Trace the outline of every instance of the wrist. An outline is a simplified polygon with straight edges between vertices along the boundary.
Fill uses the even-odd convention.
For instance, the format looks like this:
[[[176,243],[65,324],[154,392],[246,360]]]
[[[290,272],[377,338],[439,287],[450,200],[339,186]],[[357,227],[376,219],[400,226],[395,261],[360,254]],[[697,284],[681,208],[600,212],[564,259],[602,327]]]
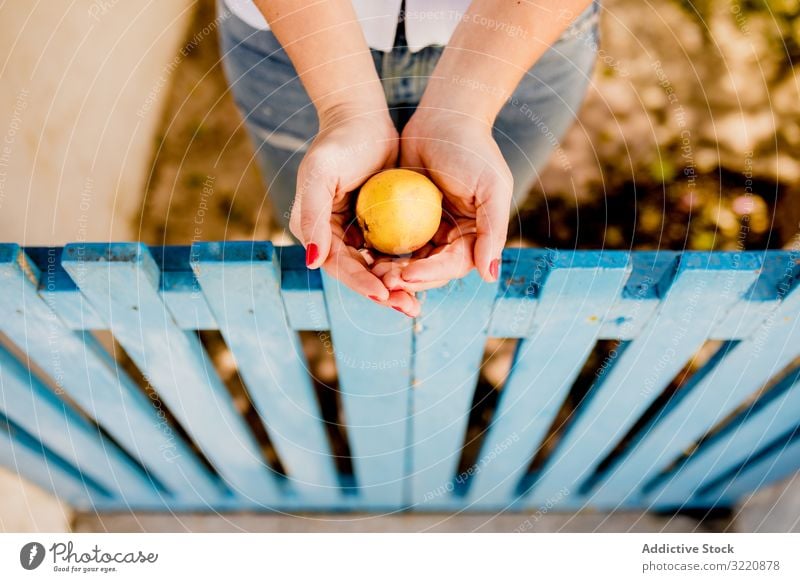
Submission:
[[[332,99],[316,105],[321,130],[354,120],[368,118],[382,125],[393,125],[382,90],[378,96],[372,92],[367,92],[355,97],[351,96],[343,99]]]
[[[456,127],[459,134],[485,137],[491,137],[493,124],[481,116],[477,116],[472,112],[466,112],[447,107],[434,107],[420,103],[415,112],[403,130],[403,138],[409,138],[431,136],[438,136],[442,134],[450,134]]]
[[[500,86],[482,81],[477,77],[466,77],[461,74],[444,72],[431,78],[419,105],[422,110],[446,112],[452,113],[492,127],[501,108],[511,95]]]

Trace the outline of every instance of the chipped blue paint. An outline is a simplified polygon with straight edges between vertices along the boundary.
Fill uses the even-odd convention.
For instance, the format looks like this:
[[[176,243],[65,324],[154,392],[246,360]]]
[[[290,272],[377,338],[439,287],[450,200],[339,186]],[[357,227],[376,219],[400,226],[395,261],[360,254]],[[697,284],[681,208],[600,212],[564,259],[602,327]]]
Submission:
[[[109,244],[68,245],[64,250],[63,265],[126,352],[144,374],[147,382],[155,388],[171,411],[236,493],[269,503],[277,498],[277,487],[274,477],[270,475],[254,439],[237,413],[226,390],[209,361],[197,337],[178,328],[158,294],[160,272],[147,248],[142,244],[113,243]],[[200,482],[211,486],[207,477]]]
[[[404,315],[380,306],[350,290],[327,274],[323,274],[326,304],[331,324],[332,349],[335,357],[339,381],[339,387],[353,460],[356,486],[370,507],[377,509],[403,506],[406,501],[404,493],[408,454],[408,434],[412,355],[412,321]]]
[[[66,393],[136,459],[174,494],[194,498],[196,491],[213,498],[218,491],[187,446],[160,428],[163,423],[152,405],[133,383],[124,371],[115,366],[106,352],[92,336],[69,330],[57,316],[57,306],[50,304],[38,293],[40,271],[17,245],[0,245],[0,302],[6,315],[0,319],[0,328],[14,344],[47,374],[57,387]]]
[[[497,284],[483,284],[476,271],[461,280],[454,281],[442,288],[429,291],[422,297],[423,309],[417,324],[415,334],[411,423],[411,505],[433,508],[449,502],[462,477],[456,476],[458,463],[465,438],[467,423],[480,368],[495,296],[497,292]]]
[[[575,419],[549,459],[527,500],[528,507],[538,507],[557,498],[556,507],[580,507],[587,503],[577,492],[596,467],[633,425],[654,399],[707,339],[715,325],[756,279],[760,265],[758,258],[748,256],[743,260],[707,253],[685,253],[679,258],[674,281],[659,280],[657,286],[667,289],[657,312],[645,325],[639,337],[626,346],[608,372],[599,377],[586,402],[578,410]],[[607,505],[622,502],[633,490],[608,487],[589,499],[588,504]],[[559,494],[563,491],[569,491],[569,495]],[[627,483],[633,488],[637,483]]]
[[[133,504],[153,502],[160,496],[154,483],[108,439],[86,421],[63,400],[45,386],[7,350],[0,345],[0,413],[30,434],[35,435],[49,449],[71,463],[82,474],[92,479],[110,493]]]
[[[779,392],[766,404],[741,414],[741,418],[712,442],[706,443],[674,474],[653,491],[646,495],[646,503],[663,506],[681,507],[692,502],[701,484],[712,482],[740,466],[744,466],[749,458],[761,449],[796,427],[800,421],[798,414],[800,407],[800,370],[795,370],[784,380],[787,386],[779,386],[774,389]]]
[[[631,271],[629,254],[621,252],[608,252],[589,255],[560,251],[551,257],[530,335],[520,344],[512,374],[502,391],[499,404],[478,460],[474,477],[469,489],[469,502],[477,508],[501,509],[513,503],[517,486],[598,337],[602,323],[621,294],[626,280]]]
[[[239,372],[281,458],[292,485],[306,494],[335,499],[338,494],[338,483],[319,408],[309,375],[307,363],[296,333],[289,325],[281,305],[279,270],[271,243],[230,242],[226,243],[199,243],[192,248],[193,266],[203,292],[225,340],[237,362]]]
[[[800,467],[796,432],[800,401],[796,377],[790,375],[746,412],[731,416],[800,353],[800,266],[796,252],[713,253],[562,251],[551,249],[506,249],[498,283],[484,284],[476,274],[420,295],[424,312],[414,321],[358,296],[327,275],[305,269],[302,248],[240,242],[149,248],[141,244],[73,244],[64,249],[0,244],[0,354],[0,461],[76,506],[104,511],[132,508],[159,511],[279,509],[288,511],[475,510],[646,507],[664,508],[725,506]],[[487,337],[520,338],[521,344],[473,468],[456,475]],[[336,361],[343,427],[352,455],[353,475],[340,475],[296,333],[314,330]],[[219,330],[234,356],[243,382],[287,476],[275,475],[196,336],[196,330]],[[623,340],[536,476],[525,473],[586,359],[599,339]],[[601,474],[596,468],[699,347],[708,339],[727,340],[726,346]],[[153,398],[147,397],[91,333],[109,329],[151,385]],[[194,442],[186,442],[158,412],[162,400]],[[675,465],[685,450],[693,450],[685,462]],[[219,475],[208,470],[197,450]]]

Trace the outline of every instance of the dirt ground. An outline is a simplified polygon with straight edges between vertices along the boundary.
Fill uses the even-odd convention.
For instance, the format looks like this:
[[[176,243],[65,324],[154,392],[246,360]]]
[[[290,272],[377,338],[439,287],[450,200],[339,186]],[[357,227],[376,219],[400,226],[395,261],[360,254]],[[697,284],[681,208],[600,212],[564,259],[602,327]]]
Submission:
[[[162,130],[157,139],[151,173],[147,185],[141,213],[136,227],[142,241],[152,244],[188,244],[196,240],[266,239],[272,237],[271,214],[266,203],[266,189],[260,178],[253,155],[253,150],[227,86],[221,67],[213,0],[200,0],[183,49],[186,55],[172,74],[170,94],[166,101]]]
[[[782,1],[733,3],[711,0],[690,3],[677,0],[650,5],[632,0],[603,1],[600,53],[593,83],[576,124],[562,141],[512,229],[521,244],[567,248],[757,249],[783,247],[798,230],[800,213],[800,77],[789,64],[800,55],[797,2]],[[269,238],[278,235],[250,145],[220,68],[213,0],[201,0],[185,46],[188,54],[175,70],[138,227],[142,241],[154,244],[187,244],[195,240]]]

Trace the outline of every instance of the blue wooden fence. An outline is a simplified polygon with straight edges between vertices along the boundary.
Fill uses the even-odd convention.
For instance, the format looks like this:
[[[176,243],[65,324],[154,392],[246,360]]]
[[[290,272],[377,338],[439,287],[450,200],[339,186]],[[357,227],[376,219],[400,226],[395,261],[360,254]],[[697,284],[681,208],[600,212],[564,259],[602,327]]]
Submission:
[[[0,244],[0,462],[80,508],[174,510],[536,510],[640,508],[668,509],[728,506],[750,492],[800,469],[800,254],[780,251],[730,253],[506,250],[499,283],[486,285],[474,275],[422,295],[423,312],[415,321],[361,298],[324,274],[304,269],[302,248],[274,248],[270,243],[233,242],[159,248],[136,244],[72,244],[62,248],[24,248]],[[488,339],[518,339],[512,366],[479,431],[471,417]],[[325,414],[299,336],[300,331],[317,332],[320,347],[334,356],[338,378],[337,410]],[[260,427],[247,419],[208,355],[199,330],[217,330],[232,355]],[[333,428],[350,453],[335,453]]]

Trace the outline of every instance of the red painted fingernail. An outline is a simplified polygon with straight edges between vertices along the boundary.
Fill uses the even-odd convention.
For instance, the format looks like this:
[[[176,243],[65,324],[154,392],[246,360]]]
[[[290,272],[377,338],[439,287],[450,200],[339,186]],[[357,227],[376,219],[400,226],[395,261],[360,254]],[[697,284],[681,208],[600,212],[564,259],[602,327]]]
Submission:
[[[489,270],[490,274],[493,279],[497,279],[499,274],[499,259],[495,259],[490,263]]]
[[[405,312],[400,308],[395,306],[392,306],[393,309],[401,313],[402,313],[408,317],[412,317],[410,315]]]
[[[307,246],[306,253],[306,265],[310,266],[316,261],[319,256],[319,250],[317,244],[311,243]]]
[[[379,297],[373,295],[369,295],[368,298],[376,302],[378,302],[380,301]]]

